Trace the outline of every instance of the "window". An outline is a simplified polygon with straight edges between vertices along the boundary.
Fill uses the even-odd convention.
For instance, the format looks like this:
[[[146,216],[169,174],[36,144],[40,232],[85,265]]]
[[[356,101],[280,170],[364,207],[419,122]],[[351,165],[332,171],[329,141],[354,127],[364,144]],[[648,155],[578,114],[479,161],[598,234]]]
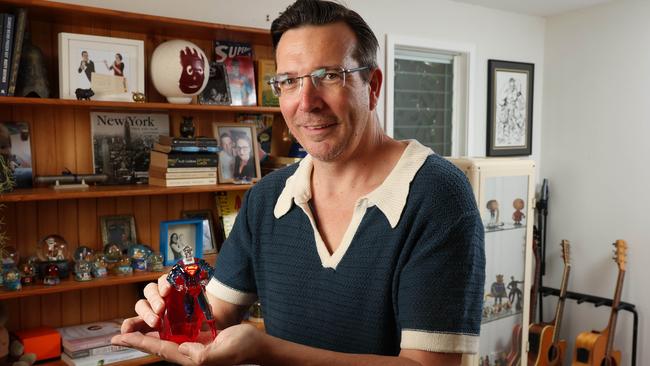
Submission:
[[[415,139],[430,147],[437,153],[444,156],[466,155],[469,103],[469,61],[473,46],[433,44],[431,41],[389,37],[387,51],[386,127],[387,133],[397,139]]]

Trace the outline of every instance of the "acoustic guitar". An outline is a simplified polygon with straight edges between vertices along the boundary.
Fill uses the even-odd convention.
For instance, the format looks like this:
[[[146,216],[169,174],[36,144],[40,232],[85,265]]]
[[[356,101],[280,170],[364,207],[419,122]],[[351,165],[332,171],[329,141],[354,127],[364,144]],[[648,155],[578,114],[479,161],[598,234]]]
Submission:
[[[537,301],[541,274],[540,243],[541,242],[540,231],[534,225],[533,230],[533,235],[532,246],[534,257],[535,270],[534,271],[534,279],[533,283],[531,287],[530,308],[529,313],[530,315],[529,320],[529,324],[534,323],[535,316],[537,309]]]
[[[620,302],[624,277],[626,270],[627,245],[624,240],[618,240],[614,243],[615,249],[614,260],[617,264],[619,272],[608,325],[604,330],[600,331],[582,332],[577,336],[573,361],[573,366],[580,366],[584,365],[593,366],[616,366],[620,365],[621,357],[621,352],[617,350],[613,351],[613,345],[617,319],[618,309]]]
[[[566,351],[566,341],[559,338],[567,289],[568,280],[571,268],[570,261],[570,245],[568,240],[562,240],[561,244],[562,250],[562,256],[564,263],[564,268],[559,297],[554,318],[552,322],[548,323],[534,323],[529,326],[529,344],[530,350],[528,354],[528,366],[554,366],[561,365]]]

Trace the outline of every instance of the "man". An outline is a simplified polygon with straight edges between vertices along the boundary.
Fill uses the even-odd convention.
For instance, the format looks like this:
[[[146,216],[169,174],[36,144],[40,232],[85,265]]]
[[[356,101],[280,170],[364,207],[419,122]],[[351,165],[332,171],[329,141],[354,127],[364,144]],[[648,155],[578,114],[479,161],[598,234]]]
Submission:
[[[231,135],[228,133],[222,133],[220,136],[220,145],[222,149],[219,153],[219,161],[221,176],[222,179],[233,179],[234,161],[235,159],[233,149],[233,143]]]
[[[359,15],[337,4],[325,1],[299,0],[274,21],[271,30],[276,51],[277,73],[272,85],[279,95],[281,110],[290,131],[310,154],[301,163],[269,175],[249,190],[233,229],[218,258],[214,278],[206,288],[221,332],[211,344],[189,343],[179,346],[136,332],[157,329],[169,289],[163,278],[145,289],[146,299],[135,304],[138,317],[124,321],[123,335],[114,337],[113,343],[143,349],[179,363],[221,365],[248,363],[268,365],[459,365],[462,353],[477,353],[484,280],[483,228],[469,185],[459,170],[415,141],[406,142],[391,140],[381,129],[376,111],[383,76],[376,63],[377,38]],[[245,325],[238,325],[242,312],[259,297],[263,308],[266,334]]]
[[[89,60],[89,56],[87,51],[82,51],[81,55],[82,57],[79,68],[78,69],[78,73],[80,73],[84,72],[87,78],[88,82],[91,82],[91,77],[93,72],[95,72],[95,68],[93,60]]]

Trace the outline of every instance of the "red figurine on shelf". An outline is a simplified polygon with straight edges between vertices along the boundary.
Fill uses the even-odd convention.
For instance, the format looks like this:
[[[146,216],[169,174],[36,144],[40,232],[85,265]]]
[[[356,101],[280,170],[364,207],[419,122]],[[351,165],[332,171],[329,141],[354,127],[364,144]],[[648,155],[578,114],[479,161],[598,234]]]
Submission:
[[[173,266],[167,278],[173,289],[170,295],[165,298],[165,311],[162,321],[162,327],[159,338],[180,344],[184,342],[196,342],[204,320],[209,326],[213,340],[216,336],[217,332],[213,315],[205,293],[205,286],[209,281],[214,270],[208,263],[201,259],[193,257],[193,249],[187,245],[183,250],[184,257]]]

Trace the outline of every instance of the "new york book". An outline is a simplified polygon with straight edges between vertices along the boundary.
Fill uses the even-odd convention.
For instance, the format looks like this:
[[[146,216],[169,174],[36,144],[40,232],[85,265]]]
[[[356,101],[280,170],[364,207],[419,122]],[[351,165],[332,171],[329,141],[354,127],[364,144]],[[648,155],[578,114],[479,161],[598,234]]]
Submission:
[[[99,174],[106,174],[108,178],[107,184],[131,184],[147,182],[151,150],[160,135],[169,135],[169,115],[159,113],[138,113],[90,112],[94,173]]]

